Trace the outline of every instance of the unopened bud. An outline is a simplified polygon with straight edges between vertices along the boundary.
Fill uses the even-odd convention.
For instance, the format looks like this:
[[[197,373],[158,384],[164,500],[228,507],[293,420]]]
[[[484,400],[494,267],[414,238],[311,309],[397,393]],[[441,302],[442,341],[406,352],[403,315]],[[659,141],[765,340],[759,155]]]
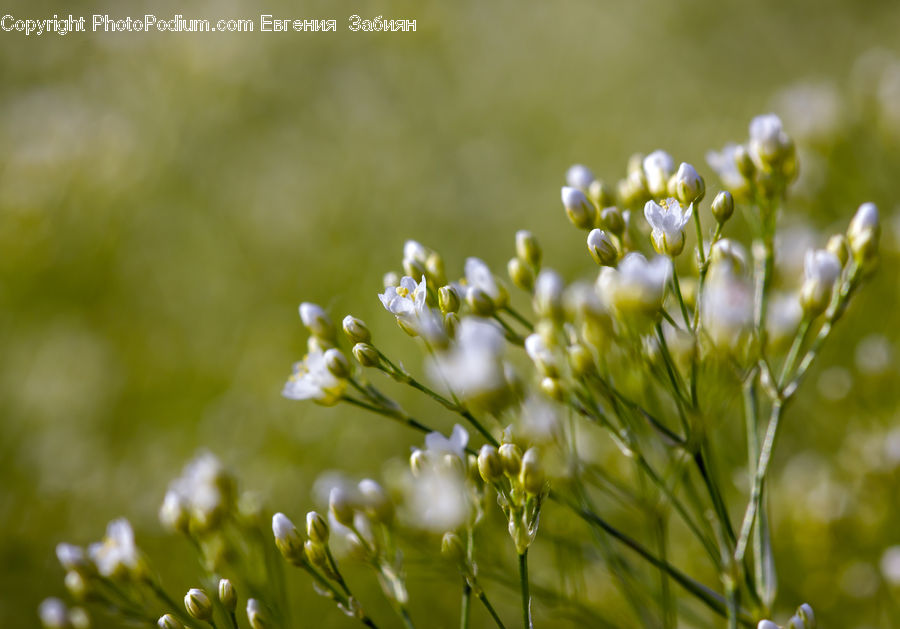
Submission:
[[[282,513],[277,513],[273,516],[272,523],[272,527],[276,546],[285,558],[295,564],[301,564],[304,558],[303,547],[303,543],[298,531],[290,519]]]
[[[762,620],[757,624],[757,629],[780,629],[777,624],[769,620]]]
[[[267,615],[264,610],[260,602],[256,599],[250,598],[247,602],[246,611],[249,625],[251,629],[268,629],[272,626]]]
[[[504,471],[508,477],[517,477],[521,468],[522,453],[517,445],[510,443],[505,443],[500,446],[498,453],[503,464]]]
[[[332,488],[329,497],[329,508],[336,521],[345,526],[352,526],[356,503],[349,490],[339,485]]]
[[[429,278],[434,284],[439,285],[446,283],[446,278],[443,259],[438,252],[431,252],[426,259],[425,269]]]
[[[878,210],[874,203],[864,203],[859,208],[851,221],[847,234],[849,245],[855,259],[859,262],[864,262],[874,257],[877,252],[880,233],[880,224]]]
[[[304,544],[304,550],[307,558],[312,565],[320,569],[327,575],[331,576],[333,573],[327,556],[326,547],[322,544],[315,542],[311,540],[307,540]]]
[[[570,365],[574,373],[580,376],[588,373],[593,370],[595,365],[593,355],[585,345],[579,343],[569,347],[567,351]]]
[[[78,601],[84,601],[88,596],[90,590],[87,581],[79,571],[75,570],[71,570],[66,573],[64,580],[64,584],[67,590],[73,598]]]
[[[384,288],[395,287],[399,286],[401,278],[398,273],[392,271],[384,274],[382,280]]]
[[[342,327],[345,334],[351,343],[369,343],[371,339],[371,334],[364,321],[351,315],[347,315],[343,320]]]
[[[602,230],[594,228],[589,234],[587,238],[587,244],[589,252],[596,263],[602,266],[613,266],[618,258],[618,251],[615,244],[609,234]]]
[[[364,479],[358,483],[358,489],[367,514],[376,522],[387,523],[393,519],[394,511],[394,506],[390,498],[384,488],[377,482],[371,479]]]
[[[184,597],[184,605],[189,615],[194,618],[200,620],[208,620],[212,618],[213,607],[209,597],[204,590],[197,588],[191,588]]]
[[[514,285],[523,290],[529,292],[533,290],[535,278],[534,273],[531,266],[518,257],[512,257],[507,264],[507,270],[510,278]]]
[[[441,546],[441,552],[443,556],[458,563],[464,562],[466,558],[466,552],[463,542],[457,534],[452,532],[448,532],[443,535]]]
[[[486,443],[480,450],[477,458],[479,474],[486,483],[492,483],[497,481],[502,477],[505,470],[504,462],[501,458],[496,448]]]
[[[367,343],[357,343],[352,349],[352,353],[361,366],[366,367],[374,367],[379,364],[380,358],[376,349],[371,345]]]
[[[69,610],[68,619],[72,629],[90,629],[91,625],[91,622],[87,612],[82,607],[74,607]]]
[[[711,211],[718,224],[723,224],[733,215],[734,209],[734,202],[733,197],[729,191],[723,191],[717,194],[711,205]]]
[[[545,474],[541,463],[539,454],[536,448],[529,448],[525,453],[522,458],[519,480],[523,488],[528,494],[535,495],[542,493],[545,479]]]
[[[415,448],[410,456],[410,468],[414,476],[419,477],[428,467],[428,456],[425,451]]]
[[[522,260],[535,268],[540,266],[542,255],[542,251],[535,237],[530,231],[525,230],[521,230],[516,233],[516,255]]]
[[[338,379],[347,379],[351,374],[350,365],[348,360],[342,351],[336,348],[332,348],[325,351],[324,356],[325,365],[330,373]]]
[[[595,180],[593,173],[585,165],[577,164],[570,167],[566,174],[566,181],[568,186],[574,187],[582,190],[586,192]]]
[[[617,236],[621,236],[625,229],[625,222],[621,212],[616,206],[609,206],[602,209],[599,216],[599,227]]]
[[[833,254],[839,261],[842,267],[846,266],[849,259],[849,247],[847,239],[843,234],[836,234],[830,237],[826,245],[826,250]]]
[[[562,188],[561,198],[569,220],[577,227],[581,229],[590,229],[594,225],[596,214],[596,209],[582,191],[576,188],[566,186]]]
[[[565,390],[559,378],[548,376],[541,379],[540,386],[541,390],[550,398],[557,401],[562,401],[565,396]]]
[[[457,290],[452,286],[446,285],[440,287],[438,291],[438,301],[441,311],[445,314],[458,312],[461,302]]]
[[[424,262],[416,259],[405,258],[402,263],[404,275],[416,278],[420,278],[424,275],[426,275],[426,268]]]
[[[534,300],[534,307],[536,312],[542,317],[555,320],[560,318],[562,314],[562,300],[564,288],[564,283],[562,279],[556,272],[549,269],[545,269],[540,272],[535,281]]]
[[[476,315],[485,316],[490,316],[495,312],[496,307],[490,296],[482,289],[475,287],[470,287],[467,292],[466,299],[467,304]]]
[[[64,602],[57,598],[46,598],[41,603],[38,610],[39,616],[42,624],[45,629],[65,629],[69,628],[68,611]]]
[[[822,313],[828,306],[832,297],[833,287],[841,272],[840,260],[833,254],[825,250],[810,251],[807,252],[805,263],[805,278],[800,293],[800,303],[807,317],[815,317]]]
[[[692,165],[683,162],[680,165],[674,179],[675,185],[675,192],[676,198],[684,204],[696,203],[702,200],[705,194],[705,182]]]
[[[797,609],[797,615],[806,623],[806,629],[816,629],[817,625],[816,618],[812,608],[809,604],[805,603]]]
[[[310,539],[317,543],[323,544],[327,544],[329,537],[329,528],[325,518],[315,511],[311,511],[307,513],[307,534]]]
[[[756,167],[746,147],[742,145],[740,145],[735,148],[733,156],[737,170],[745,179],[749,180],[753,179],[756,171]]]
[[[219,579],[217,591],[218,598],[223,607],[230,613],[236,609],[237,599],[236,592],[232,583],[229,579]]]
[[[174,616],[168,613],[160,617],[157,622],[157,627],[160,629],[184,629],[184,625]]]
[[[302,323],[313,335],[327,341],[335,342],[335,329],[333,324],[321,306],[309,302],[305,302],[300,305],[299,311]]]
[[[612,186],[600,180],[594,180],[588,188],[588,196],[596,203],[598,207],[605,208],[614,205],[615,201],[615,194]]]

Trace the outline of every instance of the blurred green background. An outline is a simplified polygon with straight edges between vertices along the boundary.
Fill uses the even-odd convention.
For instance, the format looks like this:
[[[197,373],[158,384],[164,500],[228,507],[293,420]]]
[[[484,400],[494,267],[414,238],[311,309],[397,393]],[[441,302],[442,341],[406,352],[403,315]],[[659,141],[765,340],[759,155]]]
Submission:
[[[0,35],[0,627],[34,627],[39,600],[65,591],[53,548],[59,540],[83,544],[101,537],[106,521],[124,514],[134,521],[139,541],[178,590],[192,583],[169,555],[155,515],[167,484],[201,446],[214,451],[274,508],[299,518],[313,503],[311,483],[324,468],[377,476],[388,457],[403,457],[420,438],[350,409],[325,409],[281,399],[279,389],[306,342],[295,309],[300,300],[319,301],[338,319],[350,312],[365,319],[376,334],[399,344],[404,338],[376,300],[383,271],[398,268],[404,239],[413,237],[443,252],[452,277],[468,255],[478,255],[502,273],[517,228],[534,229],[545,247],[545,260],[570,278],[593,272],[579,234],[566,223],[557,195],[567,166],[582,161],[608,181],[621,176],[630,153],[661,148],[697,165],[713,190],[719,184],[704,161],[705,150],[743,139],[751,116],[775,108],[798,139],[805,176],[792,208],[821,230],[842,229],[860,201],[877,201],[885,223],[883,268],[837,332],[792,412],[776,461],[773,501],[775,547],[781,570],[780,610],[810,601],[826,627],[881,628],[900,612],[898,584],[886,580],[879,565],[884,549],[900,543],[900,422],[897,385],[898,261],[893,217],[900,169],[900,4],[892,1],[710,2],[409,2],[358,3],[352,8],[317,0],[303,3],[272,2],[265,13],[338,20],[335,33],[141,34]],[[260,16],[255,2],[159,3],[152,13],[212,19]],[[314,627],[353,627],[297,578],[292,591]],[[75,9],[42,2],[14,2],[3,11],[25,19],[57,13],[131,15],[116,3]],[[350,14],[416,19],[415,33],[353,33],[345,25]],[[451,627],[459,596],[413,584],[413,610],[445,610]],[[795,133],[830,93],[839,111],[825,130]],[[799,81],[818,86],[820,98],[802,106],[802,97],[776,94]],[[431,422],[449,428],[453,419],[438,413]]]

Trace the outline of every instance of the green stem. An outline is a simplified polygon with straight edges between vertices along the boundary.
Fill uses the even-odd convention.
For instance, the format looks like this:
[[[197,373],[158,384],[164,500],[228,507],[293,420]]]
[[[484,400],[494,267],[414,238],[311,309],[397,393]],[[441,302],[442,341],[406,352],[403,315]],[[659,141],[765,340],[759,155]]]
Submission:
[[[524,327],[529,331],[533,331],[533,324],[526,318],[513,308],[507,305],[502,308],[502,310],[510,315]]]
[[[369,411],[392,419],[421,432],[428,434],[435,431],[435,430],[421,423],[417,420],[398,411],[376,406],[348,396],[344,395],[341,400]]]
[[[511,327],[498,314],[494,314],[492,318],[499,323],[506,333],[505,336],[508,341],[516,345],[520,346],[524,344],[524,338],[521,336]]]
[[[777,385],[780,391],[794,369],[796,361],[810,329],[810,319],[804,316],[801,322],[783,366]]]
[[[745,512],[739,537],[735,547],[734,558],[737,563],[741,563],[744,558],[750,533],[755,523],[760,507],[764,482],[777,436],[784,403],[780,400],[774,400],[767,429],[760,453],[750,497]]]
[[[461,605],[461,614],[460,625],[461,629],[468,629],[469,627],[472,587],[464,577],[463,579],[463,591]]]
[[[671,629],[675,627],[675,608],[670,583],[669,576],[665,570],[660,570],[661,607],[663,620],[663,625],[664,629]],[[660,560],[667,561],[667,546],[665,520],[660,516],[657,515],[655,525]]]
[[[519,572],[522,597],[522,602],[524,629],[533,629],[533,624],[531,610],[531,600],[529,592],[529,586],[527,562],[527,549],[518,556]]]
[[[690,330],[692,326],[686,305],[683,298],[678,277],[678,274],[673,261],[672,266],[672,276],[674,291],[678,301],[686,329]]]
[[[505,626],[494,608],[491,604],[483,590],[479,589],[477,595],[478,598],[490,615],[499,629],[506,629]]]
[[[405,605],[399,606],[400,615],[406,629],[415,629],[415,626],[412,621]]]

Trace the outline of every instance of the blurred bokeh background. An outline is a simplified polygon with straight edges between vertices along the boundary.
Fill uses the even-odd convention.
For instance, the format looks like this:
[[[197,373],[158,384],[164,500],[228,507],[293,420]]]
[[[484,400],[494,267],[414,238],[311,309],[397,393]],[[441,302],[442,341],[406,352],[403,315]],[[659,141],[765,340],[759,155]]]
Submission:
[[[324,469],[341,469],[354,476],[379,474],[386,459],[404,456],[420,438],[348,408],[326,409],[281,399],[279,388],[306,344],[295,307],[302,300],[319,301],[338,319],[350,312],[365,319],[376,334],[399,346],[405,339],[376,300],[384,271],[398,268],[403,240],[413,237],[443,252],[452,276],[467,255],[478,255],[502,273],[517,228],[538,233],[548,262],[571,279],[593,272],[580,235],[566,223],[557,195],[567,166],[582,161],[610,181],[622,176],[629,154],[661,148],[697,165],[713,190],[719,183],[704,162],[705,150],[743,139],[751,116],[770,110],[780,113],[801,151],[803,175],[788,209],[825,233],[843,228],[860,201],[873,200],[883,210],[885,251],[879,274],[849,314],[792,409],[773,472],[773,528],[781,581],[780,610],[810,601],[826,627],[887,627],[900,613],[900,559],[884,551],[900,543],[900,414],[898,410],[898,173],[900,169],[900,4],[894,1],[628,2],[380,2],[347,7],[315,0],[267,4],[274,15],[338,20],[336,33],[74,33],[64,37],[0,32],[0,571],[0,627],[32,627],[41,598],[65,591],[53,548],[58,541],[85,543],[99,538],[108,520],[126,514],[157,567],[172,578],[174,592],[190,585],[191,575],[173,559],[155,515],[167,484],[200,447],[215,452],[273,507],[299,517],[314,504],[311,484]],[[256,2],[157,3],[153,13],[210,19],[260,17]],[[72,8],[45,2],[14,2],[4,11],[25,19],[57,13],[131,15],[119,2]],[[291,591],[314,627],[354,627],[297,579]],[[350,14],[416,19],[415,33],[353,33],[345,25]],[[459,600],[424,581],[413,585],[413,610],[447,610],[449,628]],[[422,404],[432,422],[448,429],[453,419]],[[788,242],[818,242],[825,238],[797,230]],[[744,487],[731,488],[737,505]]]

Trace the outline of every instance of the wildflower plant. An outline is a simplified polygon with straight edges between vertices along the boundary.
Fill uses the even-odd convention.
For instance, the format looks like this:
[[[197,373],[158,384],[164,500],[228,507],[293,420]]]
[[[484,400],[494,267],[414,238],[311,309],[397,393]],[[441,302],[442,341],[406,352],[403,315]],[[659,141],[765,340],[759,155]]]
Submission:
[[[480,258],[471,257],[452,275],[437,251],[411,240],[404,245],[399,271],[386,273],[383,290],[369,292],[425,356],[419,368],[408,368],[393,356],[389,339],[376,338],[364,321],[348,313],[338,327],[322,307],[304,302],[299,317],[309,333],[308,350],[284,386],[284,397],[370,413],[423,434],[402,473],[375,480],[331,482],[326,516],[310,510],[299,529],[285,512],[264,519],[260,506],[237,492],[236,481],[212,455],[202,454],[171,484],[159,513],[164,526],[188,538],[205,573],[179,604],[163,587],[137,546],[127,520],[111,522],[105,541],[83,548],[62,544],[57,551],[71,594],[89,606],[102,606],[127,619],[169,627],[290,627],[283,571],[290,567],[306,572],[315,590],[364,626],[429,626],[428,619],[414,617],[404,547],[423,546],[445,559],[437,569],[459,574],[460,626],[469,628],[475,603],[483,607],[483,621],[499,627],[551,625],[534,612],[546,604],[578,614],[591,626],[674,626],[780,627],[772,619],[778,584],[766,487],[777,479],[770,466],[783,422],[797,420],[788,411],[808,370],[877,261],[879,213],[872,203],[861,204],[846,229],[807,252],[801,277],[780,266],[774,244],[798,164],[794,144],[772,113],[752,120],[747,141],[707,155],[724,188],[713,195],[696,168],[660,150],[630,159],[625,176],[613,186],[579,164],[569,169],[560,194],[565,217],[586,237],[585,278],[568,282],[545,263],[536,235],[520,230],[506,270],[511,287]],[[631,609],[631,617],[611,622],[564,585],[597,574],[597,565]],[[716,453],[739,457],[723,428],[740,422],[746,435],[746,497],[736,502],[718,468]],[[369,568],[396,616],[375,618],[344,573],[350,563]],[[452,429],[406,411],[391,386],[412,389],[457,419]],[[553,573],[548,561],[528,562],[533,549],[545,545],[578,557],[551,587],[534,588],[535,573]],[[53,598],[40,608],[45,626],[76,626],[84,614]],[[700,554],[714,580],[705,581],[678,564],[686,547]],[[783,627],[811,629],[817,625],[812,607],[804,602]],[[519,618],[508,613],[509,583],[515,586]],[[750,226],[752,242],[742,244],[737,214]],[[623,527],[615,521],[623,513],[639,514]],[[515,579],[503,581],[503,569],[514,569]],[[495,531],[502,531],[507,541],[495,545]]]

